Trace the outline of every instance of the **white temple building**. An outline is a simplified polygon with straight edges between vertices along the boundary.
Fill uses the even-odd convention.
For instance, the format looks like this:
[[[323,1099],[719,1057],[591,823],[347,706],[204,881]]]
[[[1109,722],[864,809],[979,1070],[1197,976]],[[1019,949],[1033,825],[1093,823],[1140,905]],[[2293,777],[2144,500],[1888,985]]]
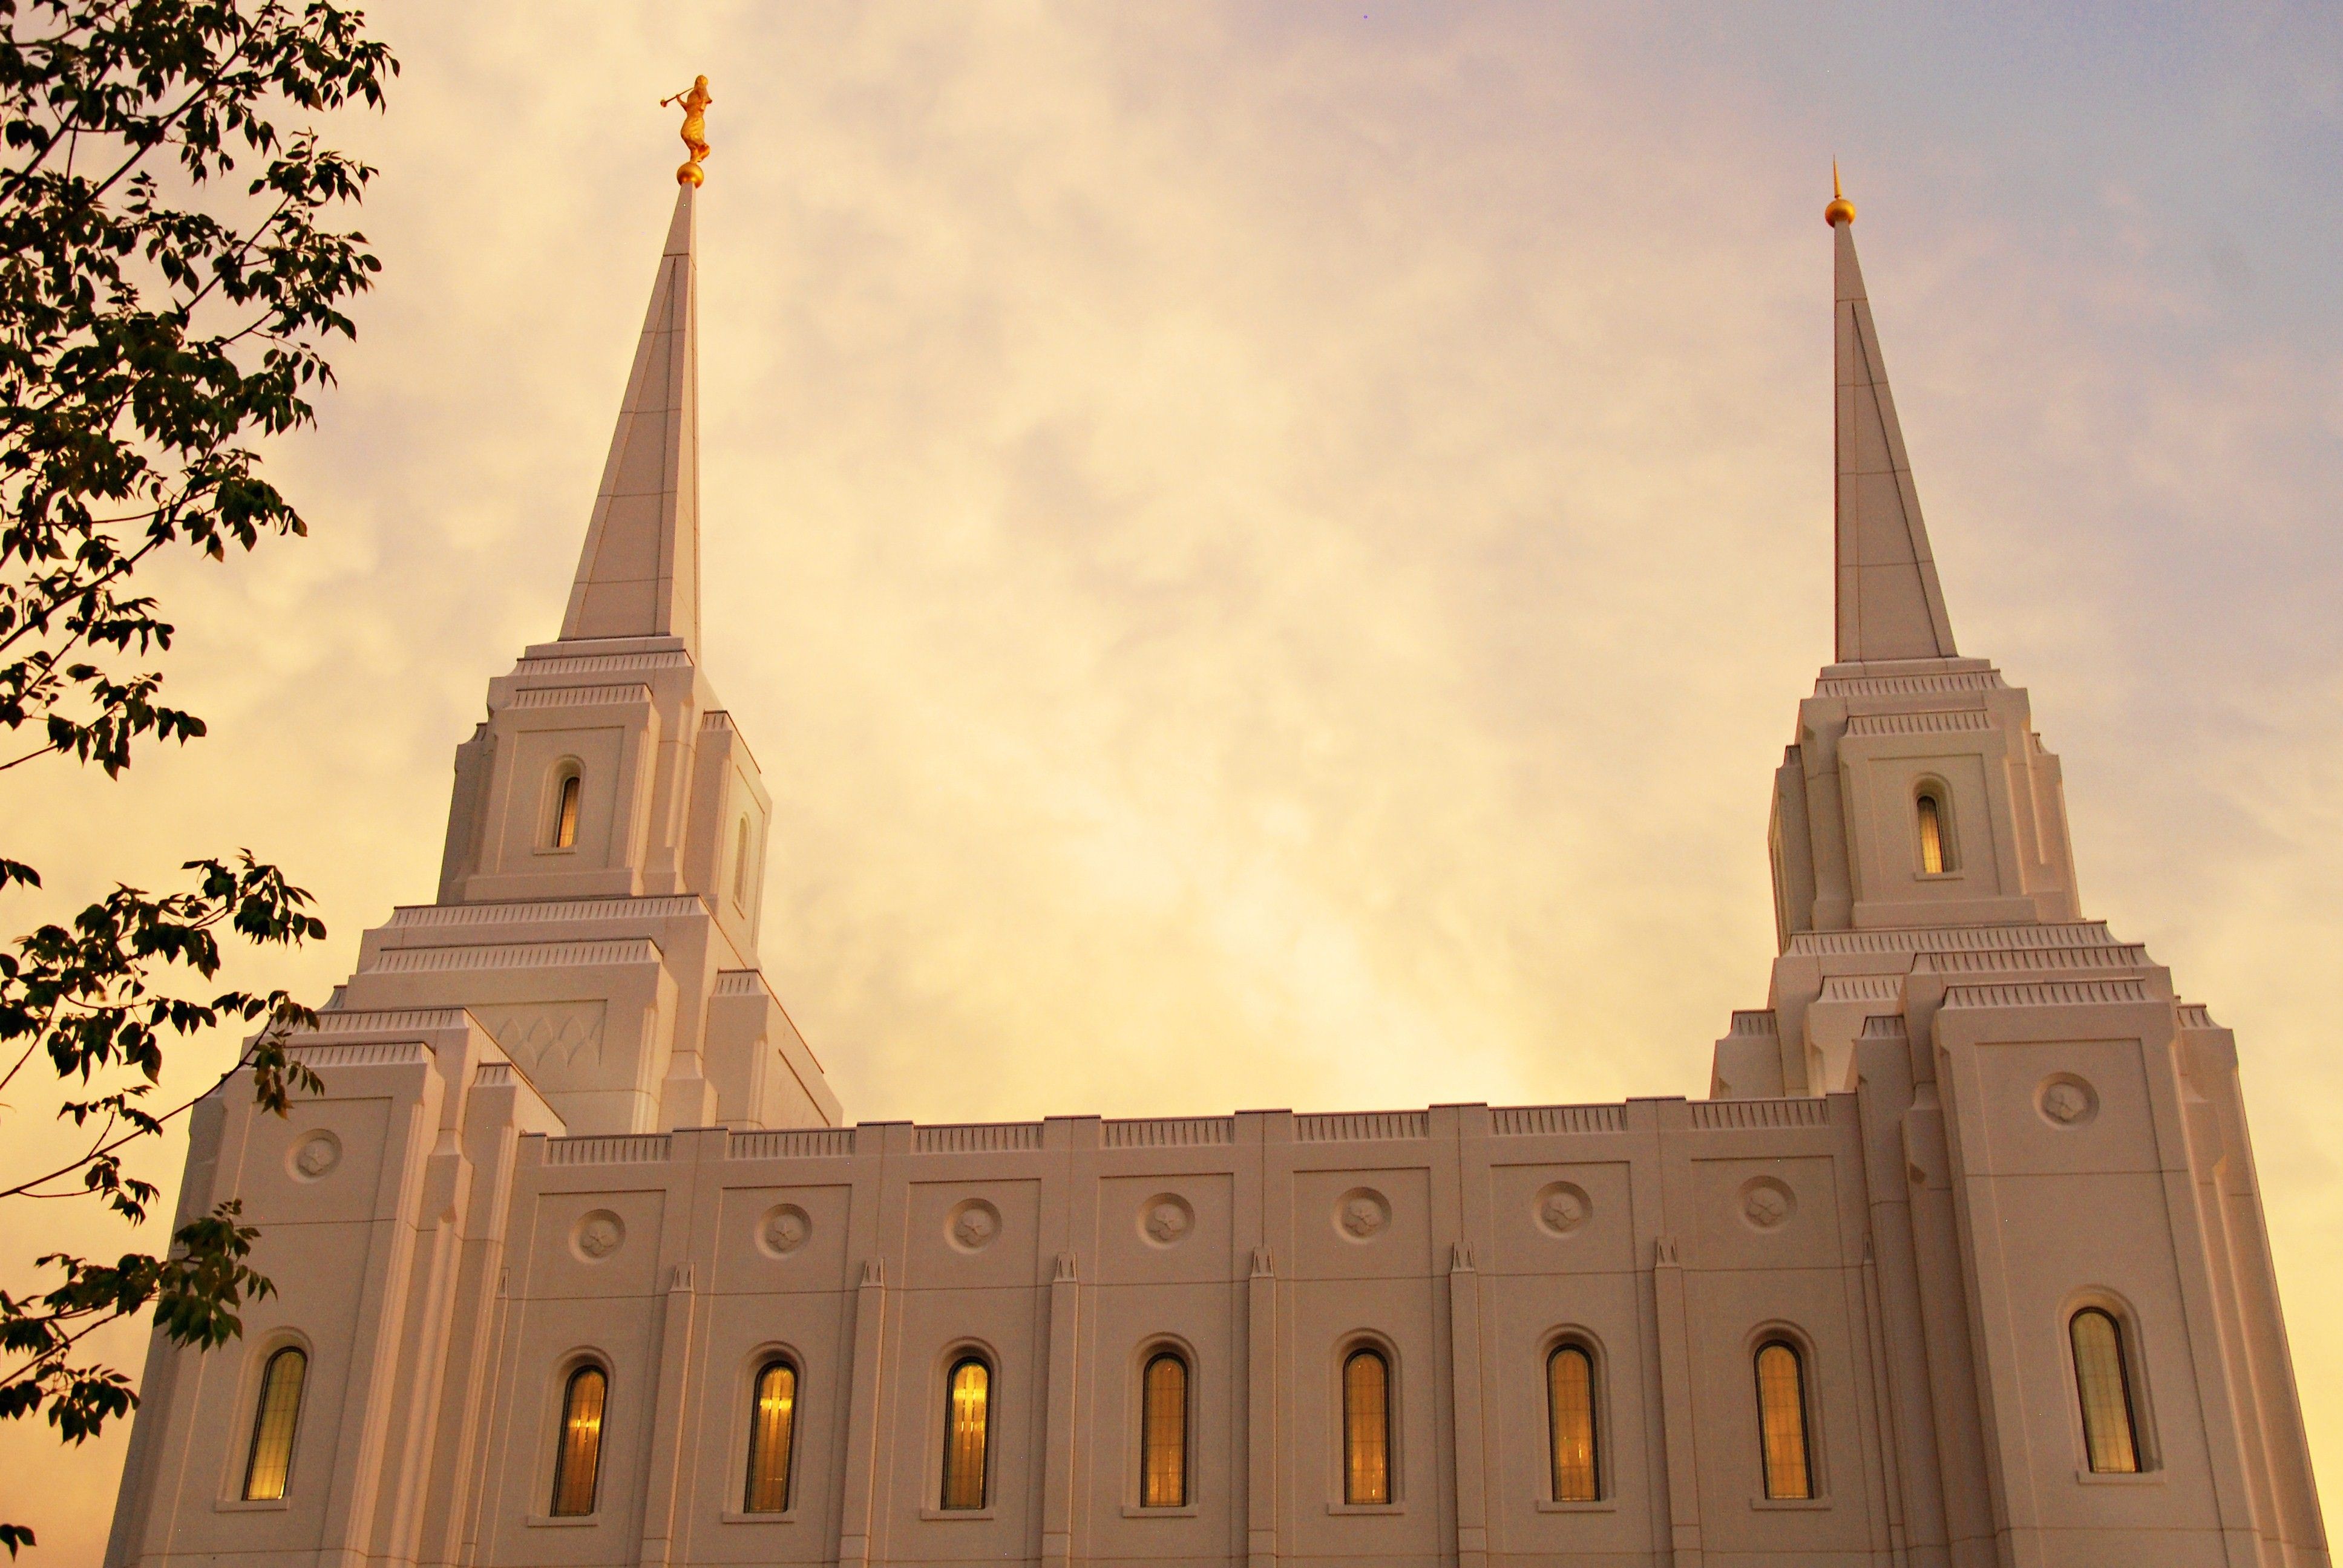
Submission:
[[[848,1122],[757,956],[770,800],[699,659],[695,201],[682,185],[560,633],[488,682],[486,719],[459,748],[437,896],[364,935],[354,970],[298,1049],[326,1088],[276,1119],[233,1080],[197,1110],[180,1217],[240,1198],[277,1294],[248,1308],[243,1339],[208,1354],[154,1343],[107,1554],[111,1568],[763,1564],[1455,1565],[2299,1568],[2329,1563],[2265,1231],[2231,1037],[2138,946],[2087,918],[2076,884],[2058,763],[2034,729],[2026,693],[1956,648],[1842,200],[1828,210],[1835,250],[1837,636],[1775,779],[1771,850],[1780,945],[1765,1008],[1734,1014],[1704,1100],[964,1125]]]

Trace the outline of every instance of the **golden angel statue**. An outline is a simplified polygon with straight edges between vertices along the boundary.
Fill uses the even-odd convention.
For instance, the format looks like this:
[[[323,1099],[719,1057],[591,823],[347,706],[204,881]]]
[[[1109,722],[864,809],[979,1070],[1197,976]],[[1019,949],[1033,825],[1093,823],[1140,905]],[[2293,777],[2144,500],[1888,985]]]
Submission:
[[[689,153],[689,157],[677,171],[677,182],[699,186],[705,181],[700,161],[709,156],[709,148],[705,137],[704,110],[713,102],[708,91],[708,78],[704,75],[697,76],[690,89],[661,100],[661,107],[679,104],[686,114],[679,134]]]

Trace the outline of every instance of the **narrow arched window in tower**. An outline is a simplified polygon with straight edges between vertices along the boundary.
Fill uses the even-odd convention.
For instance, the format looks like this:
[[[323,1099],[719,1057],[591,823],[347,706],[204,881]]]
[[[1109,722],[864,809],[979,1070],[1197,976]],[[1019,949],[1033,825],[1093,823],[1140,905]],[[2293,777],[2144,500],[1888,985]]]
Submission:
[[[588,1364],[572,1372],[565,1390],[550,1512],[556,1517],[585,1516],[594,1513],[598,1476],[598,1456],[607,1391],[607,1375],[598,1367]]]
[[[1556,1503],[1594,1502],[1600,1496],[1592,1358],[1584,1349],[1573,1343],[1557,1347],[1549,1357],[1547,1370],[1554,1496]]]
[[[989,1434],[989,1367],[980,1360],[970,1356],[953,1364],[948,1379],[941,1501],[945,1510],[980,1510],[986,1501]]]
[[[1755,1365],[1765,1490],[1767,1499],[1806,1499],[1813,1496],[1802,1357],[1793,1346],[1780,1340],[1765,1343],[1756,1353]]]
[[[553,848],[570,849],[576,846],[582,785],[581,775],[573,768],[564,772],[559,781],[552,839]]]
[[[2096,1473],[2133,1473],[2139,1470],[2137,1436],[2121,1327],[2111,1314],[2098,1308],[2086,1308],[2073,1315],[2069,1327],[2089,1469]]]
[[[1941,793],[1933,788],[1920,791],[1916,799],[1921,868],[1925,875],[1940,875],[1953,869]]]
[[[745,816],[739,819],[736,835],[736,851],[733,876],[733,894],[736,905],[744,911],[748,909],[749,901],[749,892],[750,827],[749,819]]]
[[[246,1501],[272,1501],[285,1498],[306,1372],[307,1355],[298,1348],[287,1347],[272,1353],[264,1368],[256,1410],[243,1494]]]
[[[1186,1470],[1188,1369],[1181,1355],[1166,1351],[1151,1357],[1142,1372],[1141,1503],[1147,1508],[1176,1508],[1187,1505]]]
[[[1390,1379],[1387,1361],[1378,1351],[1364,1349],[1353,1352],[1344,1362],[1342,1375],[1344,1465],[1344,1502],[1348,1504],[1383,1505],[1391,1503]]]
[[[798,1379],[795,1368],[784,1359],[768,1362],[759,1372],[753,1396],[749,1451],[749,1468],[743,1512],[756,1513],[782,1512],[789,1506]]]

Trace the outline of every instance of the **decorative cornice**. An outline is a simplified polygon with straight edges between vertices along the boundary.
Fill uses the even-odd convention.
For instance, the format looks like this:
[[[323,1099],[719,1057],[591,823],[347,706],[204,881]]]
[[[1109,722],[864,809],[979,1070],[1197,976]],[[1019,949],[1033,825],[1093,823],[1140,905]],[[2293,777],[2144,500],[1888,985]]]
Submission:
[[[762,996],[773,998],[774,993],[759,970],[719,970],[711,994],[716,997]]]
[[[1393,1111],[1297,1115],[1295,1119],[1296,1141],[1305,1142],[1359,1141],[1423,1139],[1429,1136],[1429,1113],[1425,1111]]]
[[[360,973],[406,973],[566,968],[654,963],[661,961],[661,949],[648,937],[593,941],[384,949],[376,955],[375,962]]]
[[[1826,1126],[1829,1119],[1828,1101],[1818,1097],[1742,1100],[1718,1100],[1689,1102],[1692,1127],[1707,1131],[1751,1131]]]
[[[545,1164],[554,1166],[666,1162],[671,1156],[671,1138],[665,1134],[629,1134],[547,1138]]]
[[[2008,689],[1997,669],[1876,677],[1817,677],[1815,696],[1835,698],[1923,695]]]
[[[628,684],[533,688],[516,692],[508,706],[514,709],[540,709],[603,706],[649,703],[653,696],[647,684]]]
[[[1827,1003],[1895,1001],[1900,995],[1903,977],[1895,975],[1843,975],[1827,977],[1817,999],[1818,1002]]]
[[[736,1131],[729,1137],[728,1158],[738,1160],[812,1158],[836,1158],[853,1154],[856,1136],[850,1127]]]
[[[577,655],[540,658],[525,657],[516,663],[515,676],[601,674],[691,668],[693,660],[686,651],[679,650],[620,654]]]
[[[1962,950],[2117,945],[2103,921],[2087,921],[2005,926],[1936,928],[1794,933],[1787,954],[1797,956],[1841,956],[1857,954],[1910,954]]]
[[[583,920],[651,920],[681,918],[707,912],[701,899],[694,895],[653,897],[513,901],[454,905],[403,906],[395,909],[386,929],[436,928],[480,924],[567,923]]]
[[[383,1065],[415,1065],[424,1060],[426,1048],[421,1041],[393,1041],[370,1043],[289,1045],[287,1053],[307,1066],[318,1070]]]
[[[2147,1001],[2153,1000],[2143,980],[2122,980],[2056,981],[1950,987],[1946,993],[1944,1006],[1946,1010],[2014,1007],[2083,1005]]]
[[[1036,1151],[1042,1147],[1042,1124],[1038,1122],[1010,1122],[1004,1123],[950,1124],[916,1128],[914,1139],[914,1151],[927,1153],[996,1152]]]
[[[1101,1123],[1101,1146],[1108,1148],[1151,1148],[1227,1145],[1234,1142],[1234,1117],[1105,1120]]]
[[[2144,944],[2115,944],[2102,947],[2008,949],[1918,953],[1915,970],[1942,973],[1987,973],[1998,970],[2090,970],[2144,967],[2148,963]]]
[[[1944,710],[1936,709],[1905,713],[1852,715],[1845,732],[1849,739],[1923,734],[1990,731],[1994,727],[1991,716],[1985,709]]]
[[[1493,1132],[1499,1136],[1525,1136],[1610,1133],[1627,1131],[1624,1105],[1550,1105],[1493,1108],[1491,1113]]]
[[[300,1032],[317,1035],[451,1030],[466,1027],[467,1014],[461,1008],[396,1010],[371,1011],[320,1011],[316,1030]]]

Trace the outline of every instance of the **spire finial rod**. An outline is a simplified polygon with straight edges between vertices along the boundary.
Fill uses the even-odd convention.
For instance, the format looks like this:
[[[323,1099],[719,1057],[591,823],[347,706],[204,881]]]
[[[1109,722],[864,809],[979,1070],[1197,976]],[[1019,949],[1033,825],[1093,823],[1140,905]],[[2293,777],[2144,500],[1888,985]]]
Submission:
[[[679,105],[686,115],[679,134],[689,150],[689,158],[677,170],[677,183],[699,186],[705,181],[700,161],[709,156],[709,148],[705,137],[704,110],[713,102],[708,91],[708,78],[701,74],[689,89],[661,100],[661,106]]]
[[[1834,196],[1824,211],[1827,226],[1835,227],[1842,222],[1852,224],[1857,213],[1855,205],[1845,197],[1842,190],[1838,166],[1835,157],[1832,164]]]

